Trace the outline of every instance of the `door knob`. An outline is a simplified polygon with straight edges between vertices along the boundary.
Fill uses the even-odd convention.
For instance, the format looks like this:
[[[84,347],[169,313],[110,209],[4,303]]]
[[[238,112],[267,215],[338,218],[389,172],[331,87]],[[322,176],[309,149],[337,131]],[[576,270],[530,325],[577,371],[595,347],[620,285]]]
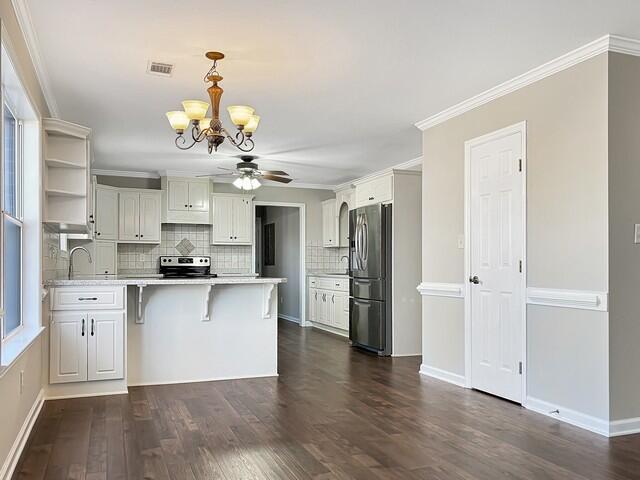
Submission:
[[[473,277],[469,277],[469,282],[475,284],[479,284],[480,282],[478,276],[471,276]]]

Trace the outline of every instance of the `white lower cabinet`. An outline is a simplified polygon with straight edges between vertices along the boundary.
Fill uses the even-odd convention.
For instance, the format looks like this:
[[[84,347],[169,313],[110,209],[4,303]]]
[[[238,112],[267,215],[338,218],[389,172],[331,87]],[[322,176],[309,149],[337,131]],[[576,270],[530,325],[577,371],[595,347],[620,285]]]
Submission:
[[[325,277],[310,277],[309,282],[309,320],[321,326],[325,326],[345,332],[349,330],[349,308],[348,279]]]
[[[50,384],[120,379],[124,378],[124,332],[126,316],[124,304],[124,287],[113,287],[112,298],[117,300],[111,303],[113,310],[93,310],[89,305],[95,303],[98,308],[104,308],[107,304],[99,301],[105,296],[107,288],[97,288],[60,287],[52,290],[52,308],[50,326]]]

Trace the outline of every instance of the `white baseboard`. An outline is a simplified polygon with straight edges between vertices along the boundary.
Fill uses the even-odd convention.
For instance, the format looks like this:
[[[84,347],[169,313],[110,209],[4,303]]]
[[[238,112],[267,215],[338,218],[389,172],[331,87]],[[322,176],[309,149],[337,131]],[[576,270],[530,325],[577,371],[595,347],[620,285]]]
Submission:
[[[416,353],[404,353],[400,354],[392,353],[391,356],[400,358],[405,357],[420,356],[423,354],[420,352]]]
[[[314,322],[309,322],[312,327],[335,335],[348,338],[349,334],[349,332],[344,330],[339,329],[329,326],[321,324]]]
[[[609,436],[609,424],[608,420],[602,419],[568,408],[557,405],[532,397],[527,397],[524,407],[530,410],[590,431],[605,436]],[[553,413],[557,410],[560,413]]]
[[[627,435],[640,433],[640,417],[631,418],[611,421],[609,424],[609,437]]]
[[[59,400],[64,399],[83,398],[103,396],[128,394],[129,392],[126,390],[118,390],[116,391],[99,392],[87,393],[80,393],[60,395],[56,395],[46,396],[45,400]]]
[[[464,376],[440,369],[423,364],[421,364],[419,372],[420,374],[434,378],[443,381],[447,382],[460,387],[466,387],[466,380]]]
[[[0,471],[0,480],[11,480],[15,469],[28,439],[34,425],[38,417],[44,403],[44,390],[41,389],[24,421],[8,455]]]
[[[300,320],[299,318],[284,314],[280,313],[278,313],[278,317],[291,322],[293,323],[300,324]]]
[[[161,380],[148,382],[128,383],[128,387],[146,386],[163,385],[185,384],[192,383],[200,383],[218,381],[236,380],[245,379],[254,379],[261,378],[278,377],[279,375],[277,372],[272,374],[253,375],[226,377],[219,377],[199,379],[178,380],[164,381]]]

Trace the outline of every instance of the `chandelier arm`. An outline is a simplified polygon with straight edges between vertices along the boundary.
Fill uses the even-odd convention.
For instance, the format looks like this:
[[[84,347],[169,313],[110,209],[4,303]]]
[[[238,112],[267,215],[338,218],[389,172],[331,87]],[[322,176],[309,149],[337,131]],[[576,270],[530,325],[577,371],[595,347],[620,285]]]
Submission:
[[[253,150],[255,146],[254,142],[251,138],[247,136],[240,130],[236,133],[235,138],[231,136],[229,132],[223,127],[222,130],[228,140],[238,149],[243,152],[249,152]]]
[[[191,143],[187,145],[186,146],[187,141],[185,137],[182,135],[178,135],[175,140],[175,144],[179,149],[183,150],[187,150],[191,148],[197,143],[195,140]]]
[[[192,137],[194,141],[194,142],[198,143],[202,141],[207,137],[206,130],[198,129],[194,126],[192,129]]]

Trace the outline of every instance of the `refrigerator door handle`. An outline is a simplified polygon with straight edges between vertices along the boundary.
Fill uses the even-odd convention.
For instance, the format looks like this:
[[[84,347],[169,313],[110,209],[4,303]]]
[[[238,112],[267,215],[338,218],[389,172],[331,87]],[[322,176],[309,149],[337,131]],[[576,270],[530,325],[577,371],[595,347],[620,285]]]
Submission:
[[[363,239],[362,240],[363,246],[362,251],[363,249],[363,256],[362,254],[363,263],[368,261],[368,225],[366,222],[366,218],[363,214],[362,235]]]
[[[362,232],[361,223],[362,215],[358,213],[356,220],[356,249],[355,253],[356,257],[356,265],[358,270],[362,270],[363,266],[361,253],[362,245]]]

